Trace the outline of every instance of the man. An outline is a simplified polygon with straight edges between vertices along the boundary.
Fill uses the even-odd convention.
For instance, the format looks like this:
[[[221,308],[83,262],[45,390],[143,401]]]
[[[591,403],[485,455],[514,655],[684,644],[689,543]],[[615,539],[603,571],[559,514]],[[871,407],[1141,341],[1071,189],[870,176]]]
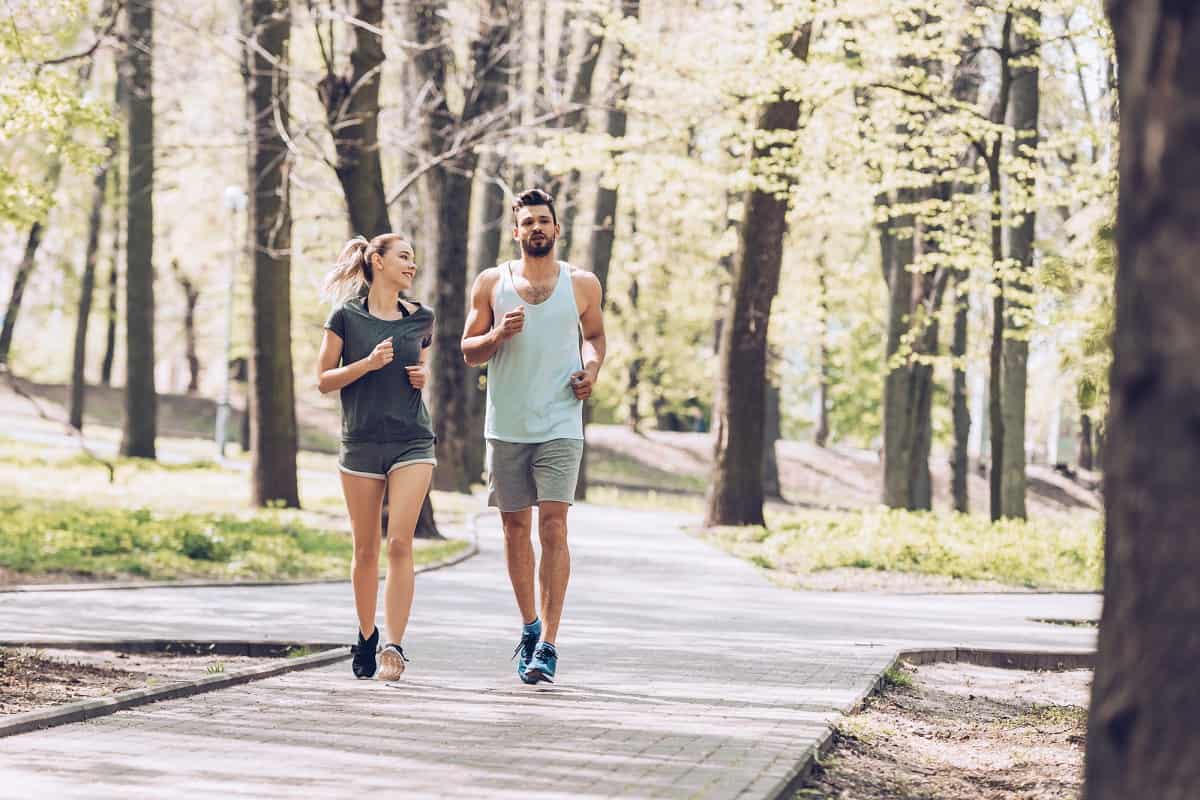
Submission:
[[[461,347],[468,365],[478,366],[489,362],[485,427],[489,466],[489,505],[499,508],[504,531],[507,567],[524,626],[516,651],[518,676],[526,683],[553,682],[557,661],[556,641],[570,570],[566,516],[574,497],[583,450],[582,403],[590,396],[606,353],[601,306],[601,286],[594,274],[555,260],[555,244],[560,232],[552,197],[538,188],[519,195],[513,206],[515,216],[514,239],[521,243],[521,258],[481,272],[474,284]],[[534,601],[535,560],[531,540],[533,505],[538,506],[538,531],[543,554],[537,570],[540,587],[540,617]]]

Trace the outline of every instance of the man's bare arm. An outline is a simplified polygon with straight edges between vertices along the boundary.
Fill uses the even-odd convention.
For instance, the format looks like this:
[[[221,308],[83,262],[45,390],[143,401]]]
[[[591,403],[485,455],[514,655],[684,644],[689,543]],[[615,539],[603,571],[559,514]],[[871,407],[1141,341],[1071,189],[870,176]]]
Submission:
[[[492,327],[495,320],[490,298],[498,275],[494,268],[483,272],[475,279],[471,294],[471,306],[468,312],[461,344],[465,362],[471,366],[481,366],[491,359],[503,342],[516,335],[523,329],[524,311],[523,306],[506,314],[500,325]]]
[[[583,310],[580,315],[580,324],[583,340],[581,347],[581,355],[584,367],[581,378],[572,382],[572,387],[577,399],[586,399],[591,395],[593,386],[597,379],[606,354],[606,339],[601,307],[602,303],[602,291],[599,281],[594,274],[582,270],[577,277],[583,302]]]

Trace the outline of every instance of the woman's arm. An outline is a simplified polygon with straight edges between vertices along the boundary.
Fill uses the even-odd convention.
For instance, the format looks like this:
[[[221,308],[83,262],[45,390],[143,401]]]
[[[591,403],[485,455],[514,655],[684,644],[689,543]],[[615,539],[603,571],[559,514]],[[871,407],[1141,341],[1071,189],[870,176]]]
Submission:
[[[359,379],[368,372],[378,369],[390,362],[393,357],[392,341],[390,337],[378,343],[369,356],[347,365],[338,367],[342,355],[343,339],[331,330],[325,329],[318,357],[318,389],[323,394],[339,390]]]
[[[422,390],[427,383],[430,373],[429,367],[427,362],[430,346],[420,348],[418,364],[405,367],[408,375],[409,380],[414,389]]]

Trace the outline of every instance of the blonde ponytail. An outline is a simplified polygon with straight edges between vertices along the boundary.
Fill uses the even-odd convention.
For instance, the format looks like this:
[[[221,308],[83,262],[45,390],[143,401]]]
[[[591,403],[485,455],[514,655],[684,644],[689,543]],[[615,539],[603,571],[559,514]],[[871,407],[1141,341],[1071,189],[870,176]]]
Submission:
[[[342,250],[332,270],[326,275],[321,292],[322,300],[328,302],[335,307],[362,292],[364,286],[369,284],[365,266],[365,254],[370,244],[362,235],[348,241]]]

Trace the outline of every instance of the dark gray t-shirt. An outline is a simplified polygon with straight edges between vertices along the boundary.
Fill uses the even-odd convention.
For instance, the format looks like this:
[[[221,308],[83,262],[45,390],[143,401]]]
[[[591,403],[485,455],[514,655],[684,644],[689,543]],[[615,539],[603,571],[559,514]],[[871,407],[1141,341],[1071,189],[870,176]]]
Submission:
[[[435,314],[428,308],[419,304],[416,310],[398,320],[384,320],[370,314],[366,309],[364,297],[354,297],[332,312],[325,326],[343,340],[341,364],[349,364],[369,356],[377,344],[390,336],[393,341],[394,361],[379,369],[369,372],[341,389],[342,423],[342,441],[348,443],[435,440],[430,418],[420,392],[411,385],[405,367],[418,364],[421,350],[431,344]],[[407,311],[401,303],[400,311]]]

